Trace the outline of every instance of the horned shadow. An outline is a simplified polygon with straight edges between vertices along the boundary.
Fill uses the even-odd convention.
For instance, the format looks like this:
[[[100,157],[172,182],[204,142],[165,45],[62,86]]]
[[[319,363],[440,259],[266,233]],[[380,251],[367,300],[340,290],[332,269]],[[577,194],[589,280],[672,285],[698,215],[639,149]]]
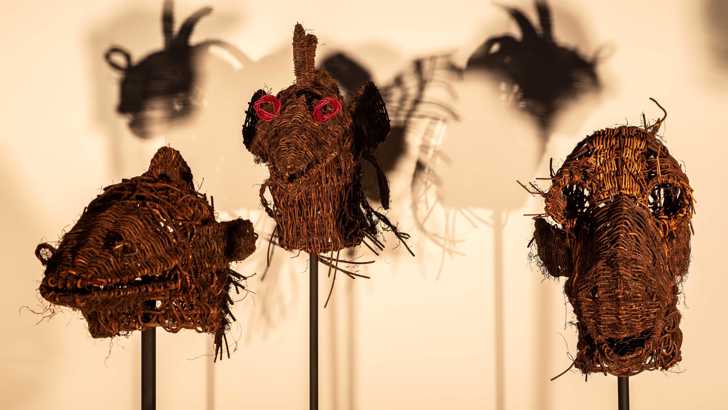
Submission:
[[[86,57],[93,85],[90,89],[90,116],[104,138],[108,138],[109,156],[113,174],[117,177],[143,169],[156,148],[164,143],[163,137],[166,129],[153,129],[143,115],[133,115],[143,113],[150,117],[162,115],[165,109],[144,109],[144,103],[159,102],[153,96],[174,91],[181,92],[190,85],[190,67],[185,67],[185,62],[165,54],[165,33],[162,1],[145,7],[133,6],[118,11],[111,17],[101,19],[90,28],[87,35]],[[239,24],[241,19],[237,14],[213,10],[210,16],[204,19],[204,9],[189,17],[197,23],[185,29],[185,19],[190,11],[186,10],[173,10],[172,20],[177,19],[180,32],[188,30],[192,36],[191,43],[195,45],[202,42],[198,38],[216,38],[209,27],[214,27],[214,33],[227,31]],[[194,117],[183,103],[178,117]],[[180,105],[180,99],[171,98],[173,103]],[[168,79],[170,75],[176,76],[175,82]],[[165,6],[172,6],[172,2],[165,2]],[[194,98],[204,98],[195,93]]]
[[[593,101],[588,97],[599,94],[603,84],[598,71],[598,53],[587,57],[576,48],[561,42],[556,33],[572,33],[579,42],[588,42],[588,32],[573,12],[560,5],[555,11],[545,1],[537,0],[535,6],[537,18],[532,20],[525,11],[513,7],[495,6],[497,20],[510,18],[515,24],[519,34],[490,34],[469,56],[465,63],[453,63],[451,82],[458,97],[454,102],[454,110],[458,113],[459,121],[449,121],[439,143],[425,162],[432,170],[438,183],[438,198],[448,209],[483,208],[499,212],[517,209],[524,205],[528,195],[515,183],[515,179],[533,175],[543,160],[550,136],[555,132],[572,132],[579,127],[588,109],[593,108]]]
[[[563,115],[575,107],[591,106],[593,102],[580,100],[587,95],[598,95],[603,85],[598,69],[601,56],[598,50],[589,55],[583,52],[589,37],[583,23],[569,10],[562,5],[555,12],[550,4],[543,0],[534,0],[536,18],[531,18],[526,10],[513,7],[502,6],[504,16],[509,16],[519,30],[517,35],[507,33],[488,36],[470,55],[462,69],[462,73],[483,72],[492,77],[498,82],[503,99],[525,113],[537,127],[543,152],[550,136],[555,129],[578,129],[580,115]],[[556,35],[561,32],[574,33],[575,37],[564,40]]]

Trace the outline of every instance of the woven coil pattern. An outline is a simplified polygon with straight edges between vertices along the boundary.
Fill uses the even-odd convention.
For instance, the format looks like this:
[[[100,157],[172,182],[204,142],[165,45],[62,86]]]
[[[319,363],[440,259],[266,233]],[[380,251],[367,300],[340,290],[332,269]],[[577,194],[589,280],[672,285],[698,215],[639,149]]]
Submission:
[[[694,211],[693,194],[687,176],[657,136],[662,119],[649,127],[624,126],[597,131],[579,143],[557,172],[551,172],[551,188],[544,192],[532,183],[533,192],[545,198],[545,214],[536,217],[534,239],[542,268],[547,275],[566,277],[565,292],[577,316],[578,350],[574,365],[584,373],[601,372],[619,376],[630,376],[645,370],[668,369],[681,360],[682,333],[679,328],[680,315],[677,305],[680,284],[688,269],[690,250],[691,218]]]
[[[299,23],[294,30],[293,52],[296,83],[273,96],[261,90],[255,93],[250,102],[243,128],[243,140],[247,149],[268,166],[271,175],[261,186],[260,197],[265,210],[278,223],[274,235],[277,244],[288,250],[302,250],[316,255],[358,245],[365,240],[372,249],[383,249],[383,244],[378,237],[381,227],[391,231],[403,242],[408,236],[400,231],[382,214],[371,208],[362,191],[361,182],[361,160],[365,159],[373,163],[379,171],[379,190],[384,208],[389,206],[389,192],[386,178],[374,159],[373,151],[389,134],[389,120],[384,102],[375,86],[369,83],[360,90],[354,102],[345,106],[336,82],[325,70],[315,68],[316,37],[306,33]]]
[[[86,207],[78,222],[63,237],[57,249],[47,243],[39,244],[35,254],[47,268],[39,292],[49,302],[80,310],[87,321],[92,337],[109,337],[157,326],[171,332],[188,329],[215,334],[216,356],[222,355],[222,345],[229,322],[234,319],[230,310],[231,300],[229,289],[244,290],[244,277],[229,268],[230,262],[244,259],[254,251],[256,237],[251,222],[240,219],[221,223],[215,221],[213,208],[207,201],[206,195],[194,191],[191,171],[179,153],[172,148],[162,147],[153,158],[148,171],[141,175],[108,187]]]

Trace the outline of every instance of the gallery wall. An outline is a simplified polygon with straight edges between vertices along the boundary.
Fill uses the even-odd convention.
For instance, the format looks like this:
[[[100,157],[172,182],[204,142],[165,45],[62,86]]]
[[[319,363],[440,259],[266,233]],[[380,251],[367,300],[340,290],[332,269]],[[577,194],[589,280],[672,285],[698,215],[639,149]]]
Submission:
[[[728,37],[720,1],[552,1],[556,38],[596,57],[603,90],[569,105],[545,140],[527,118],[503,106],[496,84],[474,77],[462,81],[447,76],[457,97],[448,101],[461,118],[430,130],[420,121],[407,134],[406,152],[390,177],[393,195],[391,218],[412,235],[413,258],[388,235],[388,250],[363,270],[371,279],[337,278],[332,304],[321,312],[321,409],[611,409],[616,407],[616,380],[613,376],[591,375],[587,379],[575,369],[549,382],[569,366],[576,351],[575,319],[562,290],[564,281],[546,279],[532,263],[527,246],[534,228],[529,214],[541,212],[542,203],[515,183],[547,176],[550,158],[558,166],[577,142],[595,130],[661,116],[649,97],[656,98],[669,114],[660,134],[689,177],[697,199],[690,271],[682,288],[683,361],[669,372],[645,372],[631,379],[631,401],[636,409],[725,409],[724,349],[728,278],[721,249],[728,226],[723,210],[728,142],[723,136],[728,72],[722,40]],[[4,329],[0,344],[0,406],[4,409],[137,409],[140,391],[140,333],[112,339],[92,339],[80,313],[60,308],[50,310],[37,291],[44,270],[32,253],[38,242],[59,240],[103,187],[143,172],[157,147],[168,144],[180,150],[192,168],[198,189],[214,197],[219,218],[242,216],[253,220],[261,237],[256,255],[234,267],[245,274],[257,273],[247,282],[252,293],[235,304],[231,358],[212,364],[210,337],[186,330],[174,335],[158,330],[158,408],[231,409],[301,409],[306,405],[308,388],[307,257],[278,250],[264,282],[266,238],[274,226],[258,205],[257,191],[268,172],[242,146],[240,127],[248,100],[262,86],[276,91],[292,82],[291,36],[297,21],[319,37],[319,59],[341,49],[365,64],[378,84],[386,84],[418,57],[448,53],[461,63],[486,37],[517,29],[495,2],[460,0],[443,2],[223,1],[176,1],[177,22],[206,4],[215,11],[199,23],[191,40],[220,39],[238,48],[248,60],[241,62],[214,52],[204,64],[205,107],[194,120],[146,141],[133,136],[116,110],[119,76],[101,58],[110,45],[123,45],[137,59],[162,45],[159,17],[161,1],[49,2],[33,1],[4,3],[0,23],[2,49],[0,163],[0,259],[4,262],[0,316]],[[436,168],[443,185],[425,225],[413,211],[410,183],[423,142],[434,139],[446,160]],[[330,283],[322,268],[320,294],[327,294]],[[534,15],[530,2],[511,3]],[[450,238],[446,247],[425,233]]]

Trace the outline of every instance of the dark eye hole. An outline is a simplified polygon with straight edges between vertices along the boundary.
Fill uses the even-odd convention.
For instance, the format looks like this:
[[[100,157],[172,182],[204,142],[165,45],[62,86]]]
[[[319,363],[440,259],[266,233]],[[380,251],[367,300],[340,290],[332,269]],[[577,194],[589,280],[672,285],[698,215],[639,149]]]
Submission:
[[[104,248],[109,250],[115,253],[123,255],[129,255],[134,253],[134,249],[128,242],[124,241],[122,236],[118,232],[112,231],[107,233],[104,239]]]
[[[566,200],[566,205],[565,214],[566,218],[575,218],[581,215],[587,211],[591,205],[589,201],[590,195],[588,190],[578,185],[568,185],[561,190]]]
[[[254,109],[258,118],[263,121],[269,122],[274,118],[279,115],[281,107],[281,102],[274,96],[269,94],[263,96],[257,100],[254,104]]]
[[[684,199],[680,188],[668,183],[654,185],[654,186],[648,198],[648,204],[651,211],[655,217],[663,216],[670,217],[677,215],[684,205]]]
[[[331,97],[325,97],[314,107],[313,116],[316,121],[320,123],[323,123],[328,121],[334,117],[340,112],[342,107],[340,102],[338,99]]]

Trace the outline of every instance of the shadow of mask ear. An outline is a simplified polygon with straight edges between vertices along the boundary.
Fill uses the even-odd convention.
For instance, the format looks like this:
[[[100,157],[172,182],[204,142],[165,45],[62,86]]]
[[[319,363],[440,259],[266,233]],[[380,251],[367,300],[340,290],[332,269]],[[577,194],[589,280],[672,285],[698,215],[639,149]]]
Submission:
[[[254,232],[252,222],[238,218],[232,221],[222,222],[223,231],[225,246],[225,257],[227,261],[239,261],[245,259],[255,251],[255,243],[258,235]]]
[[[258,124],[258,118],[254,106],[256,101],[266,94],[265,90],[260,89],[255,92],[250,101],[247,109],[245,113],[246,114],[242,129],[243,142],[245,146],[251,153],[265,161],[263,154],[254,144],[257,124]]]
[[[544,218],[537,218],[535,221],[535,227],[534,238],[537,248],[537,254],[543,265],[544,272],[550,276],[557,277],[563,276],[567,277],[571,275],[572,267],[571,251],[567,234],[561,229],[548,223]]]
[[[105,61],[113,68],[118,71],[122,72],[126,72],[132,65],[132,61],[131,56],[129,52],[120,47],[112,47],[107,50],[104,56]],[[117,60],[121,57],[122,61]]]
[[[385,140],[390,130],[390,123],[385,103],[376,86],[371,81],[360,90],[358,95],[352,108],[352,116],[354,139],[354,148],[355,152],[372,151],[381,143]]]

